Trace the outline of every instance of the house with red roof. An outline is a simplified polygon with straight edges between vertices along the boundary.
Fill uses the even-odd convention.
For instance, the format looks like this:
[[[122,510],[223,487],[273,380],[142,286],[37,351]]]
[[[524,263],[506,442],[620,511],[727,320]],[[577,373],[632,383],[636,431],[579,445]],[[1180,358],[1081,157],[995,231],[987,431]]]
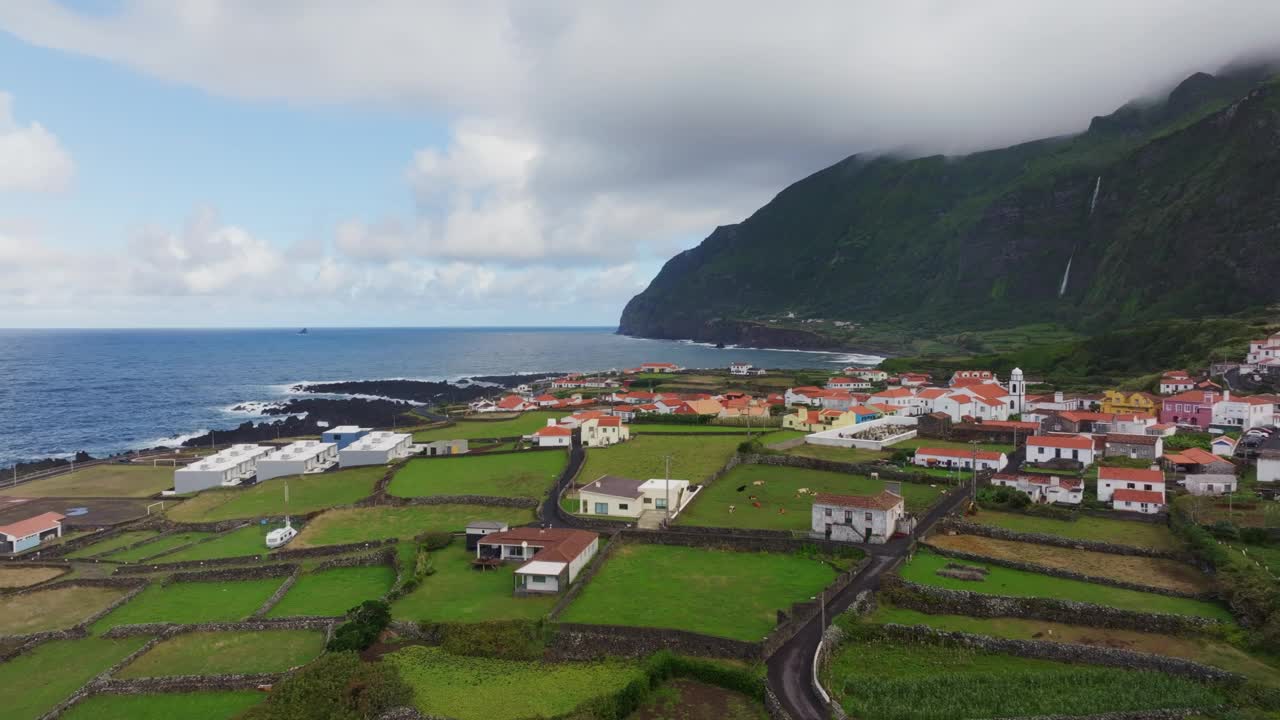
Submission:
[[[927,373],[915,373],[909,372],[907,373],[901,373],[898,377],[898,385],[905,387],[918,387],[926,385],[932,380]]]
[[[585,419],[580,425],[582,444],[586,447],[605,447],[630,440],[629,427],[617,416],[598,416]]]
[[[867,404],[890,406],[902,410],[903,415],[922,414],[914,411],[919,406],[915,398],[915,392],[912,388],[899,386],[871,393],[868,398]]]
[[[1246,364],[1253,365],[1260,365],[1267,364],[1280,359],[1280,331],[1266,338],[1249,341],[1249,350],[1245,360]]]
[[[912,524],[905,513],[905,502],[900,494],[886,489],[874,495],[844,495],[820,492],[816,494],[811,510],[811,533],[829,540],[876,544],[883,544],[896,534],[910,531]]]
[[[0,554],[16,554],[36,547],[42,543],[62,536],[62,523],[66,516],[55,512],[46,512],[6,525],[0,526]]]
[[[1051,504],[1080,505],[1083,500],[1083,483],[1082,479],[1034,474],[1017,474],[995,473],[991,479],[991,485],[1010,487],[1028,495],[1034,504]]]
[[[1235,465],[1231,461],[1198,447],[1192,447],[1184,449],[1165,453],[1161,459],[1167,468],[1191,474],[1214,473],[1235,473]]]
[[[861,390],[870,389],[871,385],[870,381],[864,379],[839,376],[831,378],[826,384],[826,388],[830,390]]]
[[[1158,419],[1162,422],[1170,422],[1176,425],[1207,429],[1213,422],[1214,405],[1222,399],[1222,394],[1213,390],[1194,389],[1163,398]]]
[[[521,412],[532,409],[536,409],[538,405],[523,398],[517,395],[507,395],[496,403],[496,412]]]
[[[1098,500],[1104,502],[1111,500],[1113,493],[1118,490],[1137,490],[1147,492],[1158,492],[1163,497],[1165,490],[1165,480],[1164,473],[1157,469],[1139,469],[1119,467],[1101,466],[1098,469],[1097,492]]]
[[[534,594],[557,594],[566,590],[596,554],[599,548],[598,535],[589,531],[563,528],[519,527],[513,529],[490,533],[479,538],[476,547],[476,562],[486,564],[497,562],[521,562],[514,572],[515,580],[514,594],[518,596]]]
[[[1168,370],[1163,373],[1159,382],[1159,393],[1162,395],[1170,395],[1183,392],[1194,389],[1196,382],[1185,370]]]
[[[967,469],[972,469],[976,466],[978,470],[1001,471],[1008,465],[1007,455],[1002,452],[956,448],[922,446],[916,450],[913,461],[916,466]]]
[[[1145,514],[1157,514],[1165,509],[1165,497],[1163,493],[1124,489],[1119,489],[1112,495],[1112,508],[1117,511],[1134,512]]]
[[[1245,429],[1271,426],[1275,420],[1276,408],[1273,399],[1267,396],[1233,396],[1230,391],[1223,391],[1221,400],[1213,405],[1212,424],[1220,427]]]
[[[786,405],[804,405],[819,406],[821,397],[824,390],[815,386],[802,386],[798,387],[790,388],[784,393],[784,401]]]
[[[640,365],[640,371],[647,373],[677,373],[686,369],[674,363],[666,362],[645,362]]]
[[[541,408],[551,408],[555,407],[559,404],[561,399],[549,394],[544,394],[536,397],[531,401],[536,404]]]
[[[531,438],[538,447],[569,447],[572,443],[572,429],[556,424],[555,419],[549,419],[547,425],[532,433]]]
[[[1083,435],[1037,435],[1026,439],[1026,461],[1036,463],[1051,462],[1055,460],[1072,460],[1086,466],[1093,464],[1098,454],[1094,439]]]

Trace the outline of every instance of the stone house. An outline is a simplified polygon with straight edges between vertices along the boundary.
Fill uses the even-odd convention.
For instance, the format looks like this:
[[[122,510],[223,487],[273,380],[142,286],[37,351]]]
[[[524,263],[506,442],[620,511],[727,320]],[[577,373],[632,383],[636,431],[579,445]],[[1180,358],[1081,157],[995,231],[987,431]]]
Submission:
[[[901,495],[885,490],[875,495],[865,496],[852,496],[817,492],[811,512],[811,530],[814,535],[837,541],[877,544],[885,544],[895,533],[911,531],[905,511],[905,503]]]
[[[1113,433],[1106,436],[1104,453],[1104,457],[1119,457],[1155,461],[1163,454],[1163,437],[1155,435],[1138,435]]]

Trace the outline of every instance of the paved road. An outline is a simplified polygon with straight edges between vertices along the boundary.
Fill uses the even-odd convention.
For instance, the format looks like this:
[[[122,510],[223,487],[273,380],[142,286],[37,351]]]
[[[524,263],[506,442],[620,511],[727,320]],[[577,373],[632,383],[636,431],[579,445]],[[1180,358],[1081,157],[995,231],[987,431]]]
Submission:
[[[540,514],[542,522],[549,527],[568,527],[560,519],[558,502],[562,489],[569,484],[572,479],[577,473],[581,465],[585,460],[585,454],[581,442],[581,435],[575,429],[573,437],[569,461],[548,496],[544,499]]]
[[[768,660],[768,683],[793,720],[825,720],[828,716],[827,709],[812,686],[813,660],[825,628],[820,615],[812,620]],[[829,625],[832,618],[847,610],[858,594],[865,590],[878,590],[882,574],[896,560],[906,555],[911,545],[909,539],[902,538],[882,545],[869,545],[864,547],[873,560],[844,590],[827,600],[825,618]],[[958,509],[969,495],[958,489],[945,498],[922,518],[917,528],[917,535],[922,535],[944,516]]]

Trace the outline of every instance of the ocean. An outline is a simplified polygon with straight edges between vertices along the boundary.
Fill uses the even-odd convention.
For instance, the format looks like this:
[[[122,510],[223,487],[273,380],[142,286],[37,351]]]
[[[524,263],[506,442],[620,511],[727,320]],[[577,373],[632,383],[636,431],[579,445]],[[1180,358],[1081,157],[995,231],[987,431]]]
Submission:
[[[257,413],[231,410],[244,402],[277,402],[292,396],[291,385],[309,382],[400,378],[440,381],[475,375],[624,368],[648,361],[670,361],[689,367],[725,367],[734,360],[772,368],[838,368],[851,363],[872,364],[880,359],[874,355],[726,348],[683,342],[638,339],[616,335],[613,328],[314,328],[304,335],[292,329],[124,330],[0,330],[0,465],[49,457],[68,457],[81,449],[97,456],[180,441],[183,437],[258,419]]]

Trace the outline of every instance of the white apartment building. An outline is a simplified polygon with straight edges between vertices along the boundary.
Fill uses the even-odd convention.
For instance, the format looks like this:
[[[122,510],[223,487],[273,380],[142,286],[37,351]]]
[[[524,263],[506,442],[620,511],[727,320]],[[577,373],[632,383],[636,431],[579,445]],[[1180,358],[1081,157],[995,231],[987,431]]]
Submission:
[[[174,486],[177,493],[188,493],[221,486],[234,486],[257,475],[257,463],[258,459],[272,452],[272,448],[250,444],[238,444],[214,454],[203,458],[194,463],[177,469],[174,474]]]
[[[366,435],[339,451],[340,467],[349,467],[387,464],[396,460],[407,457],[411,454],[412,434],[385,431],[376,431]]]
[[[259,482],[277,477],[322,472],[338,463],[338,446],[334,443],[328,443],[315,440],[297,441],[264,456],[257,461],[257,473]]]

